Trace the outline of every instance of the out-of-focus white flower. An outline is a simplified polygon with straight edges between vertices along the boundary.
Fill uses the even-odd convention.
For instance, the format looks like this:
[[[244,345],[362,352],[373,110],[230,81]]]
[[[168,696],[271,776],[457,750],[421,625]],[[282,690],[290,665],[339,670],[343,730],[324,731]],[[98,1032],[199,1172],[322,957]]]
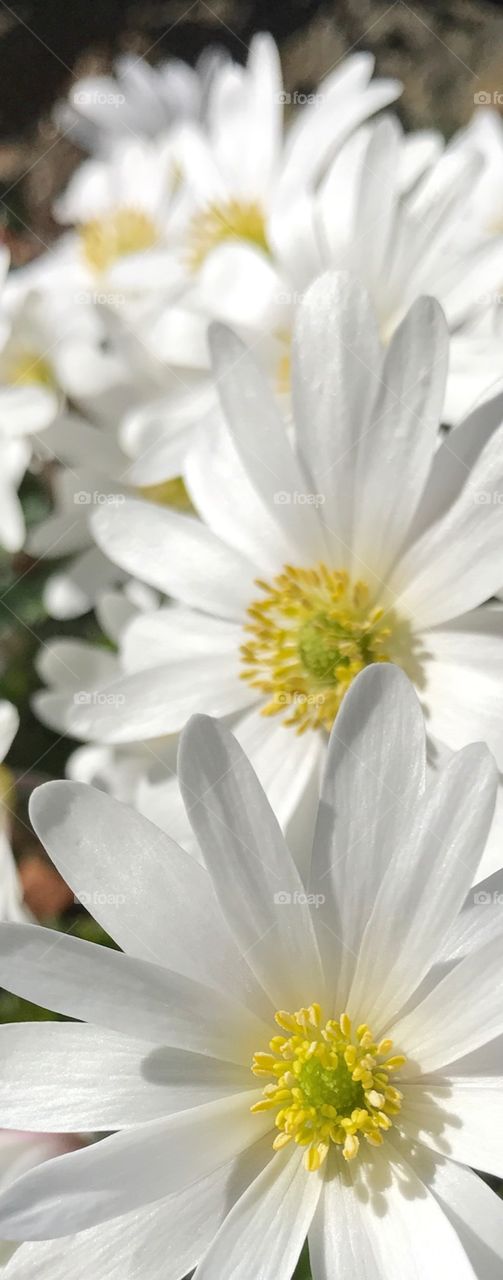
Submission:
[[[221,50],[206,50],[194,69],[181,60],[174,58],[153,67],[142,57],[124,55],[116,59],[113,74],[81,77],[72,87],[67,101],[58,104],[54,115],[64,133],[85,149],[93,152],[106,153],[120,140],[137,137],[154,138],[184,120],[200,118],[204,109],[208,87],[212,76],[227,55]]]
[[[44,432],[58,413],[58,399],[51,385],[47,370],[26,347],[22,351],[20,342],[13,335],[8,314],[3,309],[0,318],[0,544],[9,552],[19,551],[26,535],[23,514],[17,494],[19,486],[32,456],[33,444],[40,432]],[[4,249],[0,249],[0,287],[3,289],[10,258]]]
[[[55,862],[126,954],[39,929],[4,924],[0,932],[0,982],[78,1021],[0,1027],[5,1082],[0,1091],[1,1122],[105,1134],[102,1140],[23,1175],[0,1196],[0,1232],[24,1243],[11,1264],[11,1279],[61,1280],[70,1272],[79,1280],[123,1280],[131,1261],[146,1280],[175,1280],[196,1268],[197,1280],[250,1280],[290,1280],[307,1236],[313,1280],[325,1280],[341,1272],[391,1280],[411,1274],[429,1280],[451,1273],[461,1280],[488,1280],[488,1259],[501,1268],[503,1204],[469,1166],[501,1176],[501,1068],[503,944],[501,908],[471,890],[490,823],[497,784],[496,766],[484,745],[468,746],[426,783],[425,726],[411,683],[394,667],[374,667],[361,674],[345,700],[330,745],[312,857],[303,881],[250,763],[226,727],[200,716],[185,731],[180,758],[180,778],[187,812],[204,854],[203,867],[134,811],[85,786],[56,782],[39,789],[32,800],[31,819]]]
[[[18,729],[19,719],[16,708],[8,701],[0,701],[0,921],[25,921],[31,918],[23,903],[23,895],[10,843],[9,832],[11,815],[10,805],[14,792],[14,783],[9,770],[3,763]]]
[[[22,1131],[0,1130],[0,1193],[4,1192],[10,1184],[33,1168],[47,1160],[77,1149],[82,1143],[78,1138],[65,1134],[26,1133]],[[5,1266],[15,1251],[18,1245],[0,1239],[0,1267]]]
[[[437,447],[449,349],[447,323],[434,299],[418,300],[383,351],[369,299],[356,279],[338,273],[320,278],[308,291],[298,311],[293,363],[294,434],[292,447],[268,385],[239,339],[221,327],[214,336],[215,370],[226,422],[213,431],[204,430],[187,463],[186,480],[199,519],[132,500],[91,517],[100,548],[124,570],[171,596],[176,604],[132,621],[123,636],[123,676],[102,685],[102,698],[72,710],[69,728],[78,737],[116,746],[179,732],[191,712],[240,716],[236,730],[284,823],[300,810],[325,756],[327,735],[355,673],[376,660],[399,662],[415,683],[427,712],[433,754],[477,738],[486,739],[503,767],[501,657],[502,609],[484,605],[501,583],[503,457],[501,397],[482,406]],[[500,863],[497,840],[486,856]]]

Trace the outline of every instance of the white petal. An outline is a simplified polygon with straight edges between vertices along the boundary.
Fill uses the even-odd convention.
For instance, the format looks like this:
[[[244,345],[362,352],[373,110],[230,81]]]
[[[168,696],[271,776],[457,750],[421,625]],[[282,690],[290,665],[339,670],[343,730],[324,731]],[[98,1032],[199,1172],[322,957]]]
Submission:
[[[501,1134],[503,1123],[503,1077],[494,1078],[449,1078],[444,1081],[407,1085],[403,1107],[398,1123],[407,1137],[430,1146],[441,1155],[500,1177],[503,1169],[503,1154],[501,1148]]]
[[[0,1027],[0,1041],[7,1077],[0,1087],[0,1112],[2,1123],[21,1130],[48,1132],[107,1131],[126,1128],[243,1090],[254,1084],[248,1067],[234,1067],[226,1063],[146,1043],[91,1026],[45,1022],[40,1024],[14,1024]]]
[[[415,303],[394,335],[386,355],[382,372],[382,379],[365,436],[364,446],[357,456],[357,473],[355,495],[355,549],[360,562],[373,566],[381,578],[385,577],[405,536],[425,483],[436,444],[445,390],[448,355],[448,330],[442,311],[433,298],[422,298]],[[392,502],[382,502],[386,492],[395,494]]]
[[[277,1153],[256,1180],[245,1192],[226,1219],[208,1252],[196,1271],[194,1280],[249,1280],[251,1259],[254,1280],[291,1280],[319,1198],[323,1183],[321,1174],[307,1174],[303,1166],[303,1152],[289,1148],[286,1152]]]
[[[322,973],[313,924],[303,885],[274,815],[249,761],[230,732],[218,722],[197,715],[190,723],[181,739],[178,765],[181,789],[189,819],[197,837],[229,927],[253,971],[277,1008],[294,1008],[301,999],[309,1003],[322,984]]]
[[[365,1163],[361,1157],[347,1172],[338,1170],[326,1178],[324,1191],[310,1237],[310,1254],[314,1280],[331,1280],[335,1275],[342,1280],[353,1280],[357,1274],[363,1280],[444,1280],[447,1272],[462,1280],[475,1280],[475,1275],[456,1233],[434,1197],[417,1175],[412,1163],[407,1164],[401,1155],[394,1157],[389,1147],[385,1150],[375,1149]]]
[[[447,1064],[489,1042],[503,1033],[503,1011],[501,997],[501,978],[503,963],[503,936],[502,934],[459,963],[418,1006],[393,1025],[390,1031],[397,1047],[401,1046],[409,1061],[405,1069],[412,1075],[424,1074],[443,1069]]]
[[[498,498],[503,490],[503,426],[491,436],[468,476],[462,492],[445,515],[423,534],[398,562],[389,581],[389,589],[396,597],[396,607],[409,613],[421,627],[434,626],[455,617],[484,602],[497,590],[501,579],[501,543],[503,524],[503,506]]]
[[[271,1139],[269,1135],[188,1189],[139,1210],[61,1240],[23,1245],[12,1262],[9,1280],[67,1280],[70,1270],[74,1280],[88,1280],[90,1272],[95,1280],[139,1280],[139,1274],[153,1280],[178,1280],[190,1272],[205,1252],[230,1207],[271,1157]]]
[[[264,376],[240,339],[230,331],[215,325],[210,332],[214,372],[222,405],[240,461],[257,493],[293,548],[292,552],[304,563],[319,559],[324,553],[324,541],[314,504],[301,501],[309,496],[309,483],[293,453],[273,397]]]
[[[19,724],[19,715],[17,710],[14,705],[3,699],[0,703],[0,762],[4,760],[9,750],[18,728]]]
[[[56,932],[53,940],[46,930],[6,924],[0,931],[0,964],[4,985],[14,992],[65,1015],[85,1020],[127,1036],[156,1045],[166,1045],[240,1064],[248,1064],[257,1044],[267,1033],[267,1025],[224,993],[177,972],[76,939],[67,939]]]
[[[218,539],[197,520],[150,504],[129,501],[114,510],[105,507],[95,513],[92,523],[97,540],[103,551],[127,571],[187,604],[224,617],[238,618],[242,616],[254,594],[254,572],[250,563]]]
[[[198,708],[211,715],[224,716],[249,705],[257,700],[256,691],[239,677],[237,652],[233,652],[231,660],[225,650],[221,654],[188,658],[124,675],[75,703],[67,724],[73,736],[86,740],[123,744],[151,739],[178,732]]]
[[[357,280],[343,273],[326,273],[312,284],[298,308],[293,345],[292,372],[292,397],[300,453],[307,475],[311,477],[312,493],[326,498],[321,513],[331,552],[338,567],[350,566],[358,499],[357,478],[360,452],[365,453],[367,432],[376,395],[380,387],[382,358],[369,298]]]
[[[6,1239],[50,1239],[80,1231],[192,1185],[260,1139],[270,1128],[270,1117],[250,1113],[250,1105],[259,1095],[248,1091],[116,1134],[82,1150],[56,1159],[19,1179],[0,1196],[0,1231]]]
[[[324,898],[317,913],[329,972],[338,974],[338,995],[344,1006],[363,934],[380,885],[395,850],[400,847],[425,777],[425,733],[423,716],[412,685],[399,669],[383,663],[363,670],[349,690],[340,709],[330,741],[314,843],[310,889]]]
[[[495,762],[484,746],[473,745],[453,756],[439,775],[430,782],[420,809],[411,815],[411,826],[407,837],[392,855],[362,940],[355,974],[347,1007],[364,1012],[359,1018],[373,1026],[382,1026],[398,1013],[432,967],[446,932],[459,913],[475,876],[491,823],[498,780]]]
[[[136,812],[96,790],[77,783],[55,782],[38,789],[31,798],[30,815],[34,827],[56,865],[76,893],[87,894],[94,916],[127,953],[152,961],[163,963],[177,971],[236,993],[257,992],[250,971],[242,964],[224,923],[207,872],[168,837]]]
[[[162,665],[168,661],[178,662],[184,658],[214,657],[225,653],[228,664],[237,652],[242,641],[242,630],[233,622],[209,616],[180,606],[173,605],[135,615],[124,631],[121,648],[121,659],[126,670],[132,672]]]
[[[424,699],[428,712],[428,723],[430,734],[456,750],[471,741],[484,740],[496,757],[499,767],[503,769],[503,607],[485,606],[439,627],[429,630],[425,637],[424,681]]]
[[[291,559],[291,546],[253,486],[239,458],[227,425],[219,422],[206,422],[195,438],[194,444],[187,456],[184,473],[189,491],[200,516],[217,535],[250,559],[262,572],[277,573],[280,566]]]
[[[434,1178],[431,1189],[457,1232],[477,1275],[485,1280],[500,1280],[503,1261],[503,1205],[501,1200],[480,1177],[449,1160],[436,1162]]]

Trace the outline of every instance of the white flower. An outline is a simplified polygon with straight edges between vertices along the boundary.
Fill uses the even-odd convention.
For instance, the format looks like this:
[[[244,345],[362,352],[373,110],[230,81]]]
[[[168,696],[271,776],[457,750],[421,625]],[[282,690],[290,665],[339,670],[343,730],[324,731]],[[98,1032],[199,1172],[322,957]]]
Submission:
[[[454,142],[461,150],[479,150],[484,156],[485,166],[473,188],[465,215],[478,225],[481,231],[498,236],[503,235],[503,124],[500,113],[494,108],[485,106],[476,109],[468,125],[455,135]],[[494,283],[503,289],[503,277]]]
[[[424,299],[415,304],[383,354],[369,301],[357,282],[344,275],[322,277],[310,289],[299,309],[293,359],[295,449],[291,447],[267,384],[239,340],[223,329],[215,332],[215,372],[228,425],[215,432],[205,429],[187,464],[187,484],[202,521],[137,501],[96,512],[92,520],[101,549],[124,569],[173,597],[176,603],[132,621],[123,634],[122,678],[102,687],[122,699],[73,709],[68,727],[76,736],[107,744],[132,743],[179,731],[192,711],[238,716],[235,732],[251,758],[283,824],[289,820],[316,784],[330,728],[352,676],[369,662],[384,658],[399,663],[415,682],[427,713],[433,763],[445,747],[456,749],[474,738],[486,739],[503,767],[501,653],[503,614],[499,606],[482,607],[501,582],[503,435],[500,400],[484,405],[437,448],[448,353],[447,326],[437,303]],[[488,864],[501,865],[498,833]]]
[[[345,701],[331,742],[308,882],[304,884],[247,758],[226,728],[200,716],[185,731],[179,773],[189,817],[204,852],[204,868],[136,813],[93,790],[73,783],[50,783],[35,793],[31,817],[57,866],[124,950],[125,955],[36,927],[4,926],[0,933],[0,982],[79,1021],[0,1027],[5,1081],[0,1088],[1,1123],[115,1134],[24,1175],[0,1197],[0,1231],[13,1240],[49,1241],[23,1246],[11,1264],[10,1276],[51,1280],[68,1275],[123,1280],[133,1265],[145,1280],[177,1280],[195,1267],[200,1280],[276,1280],[289,1280],[307,1235],[314,1280],[365,1274],[383,1280],[487,1277],[501,1269],[503,1204],[468,1166],[501,1175],[502,908],[468,896],[491,820],[497,782],[495,765],[484,745],[466,747],[425,787],[425,733],[421,710],[408,680],[392,666],[364,671]]]
[[[65,1135],[18,1132],[5,1130],[0,1132],[0,1192],[33,1167],[47,1160],[75,1149],[82,1144],[77,1138],[73,1139]],[[6,1241],[0,1240],[0,1267],[4,1266],[11,1257],[17,1246]]]
[[[19,341],[13,334],[9,314],[5,311],[2,297],[2,309],[0,315],[0,544],[9,552],[18,551],[22,546],[25,534],[24,518],[17,492],[32,455],[34,441],[39,431],[43,432],[56,417],[58,409],[57,397],[45,377],[40,376],[41,368],[35,369],[36,357],[26,349],[21,352]],[[0,248],[0,287],[3,293],[9,259],[7,252]]]
[[[40,719],[59,734],[67,733],[71,712],[76,706],[89,705],[101,699],[100,688],[106,682],[111,682],[121,674],[120,660],[112,650],[83,639],[61,637],[46,642],[38,655],[36,665],[38,675],[50,686],[49,690],[38,691],[33,697],[33,707]],[[158,789],[163,793],[167,774],[175,777],[177,740],[167,738],[153,744],[139,744],[117,747],[91,743],[72,752],[66,763],[66,774],[70,779],[88,783],[134,805],[150,817],[157,817],[156,806],[145,799],[151,795],[155,798]],[[121,590],[100,592],[96,606],[97,620],[104,634],[113,645],[121,647],[123,634],[130,622],[144,611],[152,616],[157,603],[156,593],[131,579]]]
[[[194,69],[177,58],[152,67],[143,57],[124,55],[116,60],[113,75],[83,76],[73,84],[67,102],[58,104],[55,118],[64,132],[88,151],[107,153],[119,139],[141,136],[153,138],[184,119],[198,118],[202,110],[207,84],[222,55],[207,50]]]
[[[319,185],[304,183],[296,193],[280,185],[267,227],[268,258],[251,244],[222,240],[200,271],[194,298],[185,302],[185,313],[192,313],[192,347],[186,343],[190,319],[185,315],[186,360],[192,351],[194,365],[200,357],[203,319],[219,318],[233,326],[270,363],[274,387],[288,390],[290,333],[297,305],[312,280],[326,268],[350,270],[362,280],[374,302],[382,339],[387,342],[414,300],[426,293],[437,298],[445,310],[452,336],[451,365],[443,414],[448,422],[455,420],[500,375],[500,336],[486,332],[484,345],[478,340],[481,321],[494,315],[495,284],[503,277],[503,235],[488,237],[474,212],[468,217],[473,188],[484,181],[486,160],[474,145],[438,147],[438,141],[429,135],[404,135],[396,118],[386,117],[359,130],[341,148]],[[176,356],[177,328],[161,315],[158,328],[164,339],[166,352]]]
[[[0,921],[26,921],[32,918],[23,905],[23,895],[9,839],[10,814],[10,804],[13,794],[14,783],[9,770],[3,763],[18,728],[19,718],[16,708],[8,701],[0,701]]]

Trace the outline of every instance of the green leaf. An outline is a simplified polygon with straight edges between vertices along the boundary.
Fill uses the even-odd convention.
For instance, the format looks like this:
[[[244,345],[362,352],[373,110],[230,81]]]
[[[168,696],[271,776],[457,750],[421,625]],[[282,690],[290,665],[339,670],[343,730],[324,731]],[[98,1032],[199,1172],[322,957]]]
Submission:
[[[307,1242],[303,1250],[294,1274],[293,1280],[312,1280],[312,1275],[309,1260],[309,1255]]]

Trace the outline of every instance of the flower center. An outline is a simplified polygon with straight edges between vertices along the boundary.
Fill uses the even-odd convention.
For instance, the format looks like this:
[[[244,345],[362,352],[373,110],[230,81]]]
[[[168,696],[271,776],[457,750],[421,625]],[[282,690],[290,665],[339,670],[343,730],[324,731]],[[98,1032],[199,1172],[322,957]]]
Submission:
[[[198,270],[211,250],[227,240],[236,239],[246,240],[269,254],[270,250],[268,245],[264,214],[258,202],[232,199],[222,204],[210,204],[193,218],[189,233],[188,265],[194,271]]]
[[[159,241],[159,233],[153,221],[144,211],[131,207],[123,207],[100,218],[93,219],[81,225],[80,233],[84,255],[91,268],[97,272],[103,272],[123,256],[144,251],[154,246]]]
[[[165,506],[169,506],[181,511],[193,511],[192,503],[181,475],[157,484],[139,486],[138,491],[141,496],[148,501]]]
[[[385,1132],[392,1128],[392,1118],[399,1113],[403,1096],[390,1081],[390,1077],[407,1061],[403,1055],[390,1056],[393,1045],[389,1038],[376,1043],[368,1026],[360,1025],[353,1034],[350,1018],[346,1012],[337,1020],[328,1020],[324,1026],[320,1005],[313,1004],[295,1013],[277,1012],[274,1019],[287,1034],[274,1036],[269,1043],[270,1052],[255,1053],[251,1069],[256,1077],[268,1077],[261,1100],[252,1106],[252,1112],[276,1111],[275,1124],[279,1132],[273,1143],[274,1150],[279,1150],[292,1141],[305,1148],[304,1165],[309,1172],[319,1169],[326,1157],[332,1143],[342,1148],[342,1155],[348,1162],[357,1156],[362,1138],[372,1146],[381,1146]]]
[[[34,350],[26,350],[21,352],[17,352],[8,363],[6,371],[6,381],[14,385],[37,385],[53,389],[57,384],[50,364]]]
[[[368,585],[360,581],[352,584],[346,572],[331,570],[321,563],[315,569],[304,569],[288,566],[271,582],[257,581],[265,597],[253,603],[248,610],[247,639],[241,650],[243,665],[242,677],[270,696],[262,714],[270,715],[290,709],[284,723],[295,726],[299,733],[311,728],[323,727],[330,731],[344,695],[355,676],[370,663],[390,661],[390,639],[399,619],[389,610],[384,623],[384,610],[371,604]]]

